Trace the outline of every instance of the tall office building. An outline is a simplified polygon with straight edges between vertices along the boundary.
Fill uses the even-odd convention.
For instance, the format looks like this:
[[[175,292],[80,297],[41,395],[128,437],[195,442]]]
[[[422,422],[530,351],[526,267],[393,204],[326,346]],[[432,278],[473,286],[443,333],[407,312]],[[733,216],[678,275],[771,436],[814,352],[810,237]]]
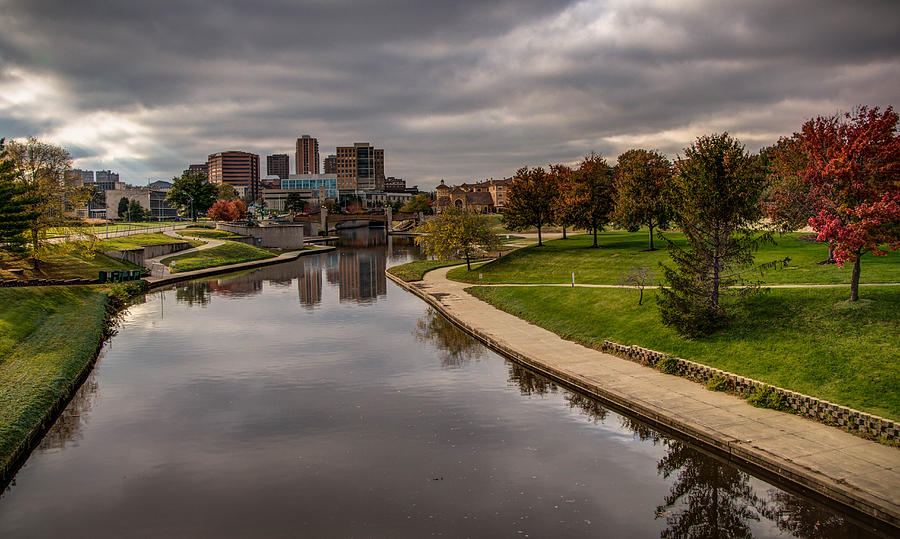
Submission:
[[[208,168],[209,172],[208,179],[210,183],[225,183],[233,186],[240,192],[246,192],[254,201],[259,195],[259,182],[260,178],[259,155],[250,153],[238,151],[228,151],[208,155]]]
[[[337,174],[336,154],[332,154],[327,156],[324,160],[324,174]]]
[[[354,143],[353,146],[337,147],[336,163],[337,183],[339,189],[384,190],[384,150],[374,148],[368,143]]]
[[[296,174],[319,174],[319,151],[317,139],[308,135],[304,135],[296,140]]]
[[[289,156],[286,154],[267,155],[267,175],[272,176],[272,175],[277,176],[281,179],[287,179],[289,175]]]

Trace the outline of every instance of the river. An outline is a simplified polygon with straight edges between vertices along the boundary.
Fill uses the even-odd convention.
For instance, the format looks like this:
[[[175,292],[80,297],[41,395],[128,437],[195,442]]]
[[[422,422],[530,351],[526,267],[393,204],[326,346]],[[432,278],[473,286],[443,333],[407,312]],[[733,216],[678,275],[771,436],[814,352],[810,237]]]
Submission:
[[[0,498],[0,537],[195,537],[199,536],[418,537],[656,537],[774,536],[865,537],[871,534],[850,516],[767,482],[679,440],[563,388],[493,353],[384,277],[384,268],[421,257],[405,238],[386,239],[383,230],[345,230],[339,250],[279,265],[184,284],[151,293],[130,309],[117,333],[104,347],[94,372]]]

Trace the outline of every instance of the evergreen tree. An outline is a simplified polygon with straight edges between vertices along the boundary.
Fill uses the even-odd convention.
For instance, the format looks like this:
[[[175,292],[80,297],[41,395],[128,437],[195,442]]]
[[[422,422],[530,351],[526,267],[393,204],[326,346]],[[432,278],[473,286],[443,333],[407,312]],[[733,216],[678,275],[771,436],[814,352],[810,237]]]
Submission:
[[[128,216],[129,206],[129,199],[123,196],[119,201],[117,209],[117,214],[119,218],[125,218]]]
[[[127,210],[130,221],[143,221],[145,212],[139,201],[136,199],[131,199],[128,203],[128,208]]]
[[[748,155],[739,141],[726,134],[702,136],[685,151],[687,157],[678,160],[671,190],[676,222],[683,232],[687,245],[683,248],[665,238],[674,267],[662,266],[663,276],[669,287],[661,287],[659,305],[663,323],[690,337],[704,336],[723,326],[727,320],[726,298],[740,301],[758,288],[758,284],[748,283],[741,277],[753,264],[753,252],[763,243],[772,241],[771,232],[757,233],[752,229],[762,217],[760,199],[765,185],[754,159]],[[777,264],[773,262],[752,269],[761,269]]]
[[[4,141],[0,138],[0,248],[9,252],[20,253],[24,252],[27,241],[24,232],[28,230],[35,215],[28,211],[28,205],[36,202],[29,195],[28,187],[16,182],[16,164],[8,155],[4,146]]]

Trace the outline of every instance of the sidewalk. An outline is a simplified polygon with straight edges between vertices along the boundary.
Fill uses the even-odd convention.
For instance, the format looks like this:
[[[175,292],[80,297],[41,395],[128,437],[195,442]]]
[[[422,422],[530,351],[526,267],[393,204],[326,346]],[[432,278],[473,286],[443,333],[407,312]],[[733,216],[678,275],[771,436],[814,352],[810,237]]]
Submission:
[[[224,244],[223,240],[200,238],[182,236],[172,230],[163,232],[165,235],[182,240],[194,240],[199,239],[208,242],[200,246],[153,258],[144,260],[144,267],[148,268],[152,277],[163,277],[169,275],[171,272],[168,266],[162,265],[161,260],[163,259],[208,249]]]
[[[835,428],[790,414],[754,407],[737,397],[708,390],[701,385],[682,378],[665,374],[629,361],[564,340],[555,334],[495,308],[466,293],[464,289],[475,285],[451,281],[446,278],[448,267],[428,272],[422,282],[406,283],[389,274],[389,278],[421,297],[467,331],[510,358],[534,368],[554,379],[620,407],[649,422],[667,428],[715,449],[727,458],[777,476],[894,526],[900,526],[900,450],[863,439]]]

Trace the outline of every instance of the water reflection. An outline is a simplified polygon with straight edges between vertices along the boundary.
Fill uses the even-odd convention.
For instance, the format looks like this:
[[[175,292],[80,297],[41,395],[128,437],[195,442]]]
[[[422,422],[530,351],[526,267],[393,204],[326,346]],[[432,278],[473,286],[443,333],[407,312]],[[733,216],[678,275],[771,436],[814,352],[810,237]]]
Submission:
[[[417,342],[431,345],[437,349],[442,369],[459,368],[471,361],[484,358],[486,350],[483,345],[471,337],[429,306],[425,315],[418,319],[413,334]]]
[[[82,426],[86,420],[88,413],[96,402],[98,395],[97,371],[95,369],[87,378],[41,441],[37,450],[63,449],[71,442],[77,442],[81,437]]]

